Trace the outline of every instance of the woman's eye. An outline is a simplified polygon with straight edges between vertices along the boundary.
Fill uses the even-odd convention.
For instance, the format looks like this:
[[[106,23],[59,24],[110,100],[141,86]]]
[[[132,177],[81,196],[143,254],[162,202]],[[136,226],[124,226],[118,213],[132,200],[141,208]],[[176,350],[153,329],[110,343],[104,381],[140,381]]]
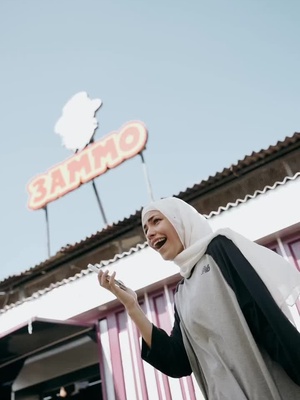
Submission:
[[[158,218],[157,218],[153,220],[153,223],[156,224],[161,220]]]

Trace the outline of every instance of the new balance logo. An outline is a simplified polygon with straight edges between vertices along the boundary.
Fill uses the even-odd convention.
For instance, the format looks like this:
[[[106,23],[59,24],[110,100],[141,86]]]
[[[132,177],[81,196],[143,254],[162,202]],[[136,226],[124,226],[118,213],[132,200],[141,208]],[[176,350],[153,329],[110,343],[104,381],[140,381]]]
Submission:
[[[207,265],[204,266],[202,270],[201,275],[202,275],[210,271],[210,267],[208,263]]]

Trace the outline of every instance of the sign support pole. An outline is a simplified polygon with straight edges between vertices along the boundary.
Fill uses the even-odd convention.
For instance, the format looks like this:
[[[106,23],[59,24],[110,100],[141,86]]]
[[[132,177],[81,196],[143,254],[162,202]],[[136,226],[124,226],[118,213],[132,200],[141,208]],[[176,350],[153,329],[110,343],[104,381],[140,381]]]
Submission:
[[[47,204],[44,208],[45,213],[46,225],[47,242],[47,249],[48,257],[49,259],[51,254],[50,249],[50,235],[49,222],[48,213],[48,209]]]
[[[153,195],[152,188],[149,176],[146,165],[143,154],[141,151],[139,154],[141,156],[143,168],[146,181],[147,188],[149,197],[151,201],[154,201],[154,197]]]
[[[92,180],[92,184],[97,201],[100,211],[102,215],[103,220],[105,224],[105,225],[109,225],[108,224],[103,207],[96,187],[95,182],[96,181]]]
[[[93,189],[95,194],[100,211],[105,225],[108,225],[107,219],[105,214],[104,209],[101,202],[99,194],[96,187],[94,179],[93,178],[92,183]],[[94,136],[93,136],[90,141],[90,143],[94,143]]]

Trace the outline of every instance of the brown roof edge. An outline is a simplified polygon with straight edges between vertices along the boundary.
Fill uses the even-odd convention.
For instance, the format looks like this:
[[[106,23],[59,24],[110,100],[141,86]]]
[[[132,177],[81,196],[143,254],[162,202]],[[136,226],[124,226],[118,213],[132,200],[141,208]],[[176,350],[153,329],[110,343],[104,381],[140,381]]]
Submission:
[[[203,194],[213,189],[250,172],[260,167],[260,166],[271,162],[285,154],[289,153],[300,147],[300,133],[296,131],[292,137],[286,137],[284,141],[278,141],[276,145],[269,146],[269,148],[265,150],[261,150],[260,152],[254,152],[249,156],[245,156],[243,160],[238,160],[237,164],[233,164],[228,168],[224,168],[221,172],[217,172],[214,176],[210,176],[208,179],[204,180],[190,188],[188,188],[183,192],[181,192],[176,196],[186,201],[191,201],[199,195],[199,190]]]

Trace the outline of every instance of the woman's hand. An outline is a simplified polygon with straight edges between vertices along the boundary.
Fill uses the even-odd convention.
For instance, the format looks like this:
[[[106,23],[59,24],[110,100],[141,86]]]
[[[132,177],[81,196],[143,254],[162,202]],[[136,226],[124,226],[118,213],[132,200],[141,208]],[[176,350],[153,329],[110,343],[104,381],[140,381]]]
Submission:
[[[124,286],[125,287],[121,289],[116,283],[115,280],[116,273],[114,271],[111,276],[108,273],[108,271],[104,271],[100,270],[98,276],[98,280],[101,286],[108,290],[115,295],[122,304],[128,309],[137,304],[137,297],[136,293],[132,290]]]
[[[135,292],[130,289],[125,287],[122,289],[116,284],[115,277],[116,273],[115,272],[110,276],[108,275],[108,271],[103,272],[101,269],[98,275],[98,279],[101,286],[108,290],[115,295],[118,299],[125,307],[128,314],[139,330],[142,336],[147,344],[149,348],[151,348],[152,336],[152,330],[153,326],[141,308],[137,300],[137,296]]]

